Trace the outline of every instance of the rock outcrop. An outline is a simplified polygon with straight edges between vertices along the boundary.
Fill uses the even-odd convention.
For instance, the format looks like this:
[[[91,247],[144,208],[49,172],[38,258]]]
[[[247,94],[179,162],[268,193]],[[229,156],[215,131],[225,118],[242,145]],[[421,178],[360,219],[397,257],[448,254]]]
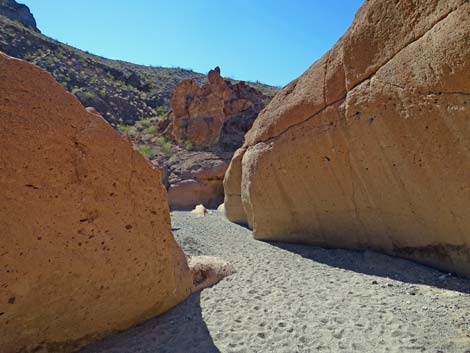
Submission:
[[[193,80],[184,80],[176,88],[171,103],[173,113],[172,134],[177,144],[191,144],[194,148],[209,147],[219,144],[226,150],[230,149],[234,150],[242,145],[244,136],[259,113],[264,107],[264,97],[262,93],[242,82],[235,84],[223,79],[220,75],[220,69],[217,67],[208,73],[208,83],[201,87]]]
[[[301,76],[282,89],[260,115],[247,135],[244,146],[235,154],[224,181],[226,214],[232,221],[250,224],[257,239],[308,243],[322,246],[361,249],[369,248],[412,259],[446,270],[470,277],[470,20],[470,2],[463,0],[423,0],[412,2],[369,0],[362,6],[349,30],[329,52],[316,62]]]
[[[195,205],[202,204],[206,207],[211,208],[215,208],[224,200],[223,187],[223,179],[230,160],[230,156],[220,156],[210,152],[193,152],[181,151],[175,154],[176,163],[170,166],[168,181],[168,196],[171,209],[191,210]]]
[[[217,67],[209,72],[207,85],[199,86],[195,80],[184,80],[176,88],[172,98],[172,111],[170,115],[171,122],[167,127],[163,135],[170,136],[178,146],[173,152],[170,163],[163,162],[167,167],[168,173],[167,182],[169,201],[172,209],[184,209],[189,210],[200,203],[209,208],[216,208],[224,199],[223,179],[227,168],[234,151],[243,144],[245,134],[251,127],[258,114],[265,107],[265,101],[271,99],[243,82],[234,84],[220,76],[220,69]],[[162,157],[156,161],[162,165]]]
[[[94,113],[87,112],[74,96],[67,93],[51,76],[34,65],[0,54],[0,247],[0,349],[3,353],[50,351],[69,352],[91,340],[117,330],[121,330],[167,310],[183,300],[193,290],[192,276],[183,253],[172,237],[166,191],[160,182],[159,173],[137,152],[132,149],[129,141],[119,136],[108,123]]]
[[[40,32],[36,24],[34,17],[26,5],[17,3],[15,0],[0,0],[0,16],[4,16],[14,21],[18,21],[20,23],[24,26],[32,29],[37,32]]]

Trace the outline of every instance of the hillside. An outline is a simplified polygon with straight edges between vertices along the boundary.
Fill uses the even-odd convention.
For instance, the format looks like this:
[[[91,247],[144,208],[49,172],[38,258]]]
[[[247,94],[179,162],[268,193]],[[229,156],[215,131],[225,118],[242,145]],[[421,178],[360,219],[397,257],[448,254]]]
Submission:
[[[55,40],[40,33],[36,27],[28,24],[35,22],[27,7],[18,4],[11,0],[0,0],[0,50],[8,55],[31,62],[46,70],[69,91],[78,97],[84,106],[93,106],[115,127],[122,124],[131,125],[138,121],[148,119],[159,115],[169,110],[170,99],[177,84],[185,79],[193,79],[200,84],[207,81],[206,75],[185,69],[143,66],[121,61],[106,59],[78,49]],[[268,96],[273,96],[278,88],[258,83],[248,83]],[[25,13],[24,17],[19,17],[19,10],[13,10],[18,9]]]

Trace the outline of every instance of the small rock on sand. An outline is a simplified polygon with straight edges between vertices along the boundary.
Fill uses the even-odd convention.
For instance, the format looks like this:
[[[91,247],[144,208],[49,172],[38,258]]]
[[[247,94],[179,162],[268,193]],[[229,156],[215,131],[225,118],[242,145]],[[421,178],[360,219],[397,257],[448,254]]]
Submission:
[[[203,217],[208,214],[208,212],[206,208],[201,204],[199,204],[190,212],[193,214],[194,214],[199,217]]]

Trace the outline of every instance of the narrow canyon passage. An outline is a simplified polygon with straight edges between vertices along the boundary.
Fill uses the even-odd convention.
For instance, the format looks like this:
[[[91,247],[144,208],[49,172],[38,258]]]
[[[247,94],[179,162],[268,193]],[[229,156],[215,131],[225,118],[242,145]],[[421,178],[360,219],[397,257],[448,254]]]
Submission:
[[[207,216],[197,217],[188,212],[172,212],[173,233],[187,255],[210,255],[222,257],[234,266],[236,273],[214,286],[192,296],[171,311],[132,329],[84,348],[80,353],[129,353],[146,352],[150,353],[273,352],[429,352],[464,353],[470,346],[470,281],[457,278],[412,262],[371,252],[357,252],[341,250],[328,250],[300,245],[268,243],[253,240],[249,230],[229,222],[216,210]]]

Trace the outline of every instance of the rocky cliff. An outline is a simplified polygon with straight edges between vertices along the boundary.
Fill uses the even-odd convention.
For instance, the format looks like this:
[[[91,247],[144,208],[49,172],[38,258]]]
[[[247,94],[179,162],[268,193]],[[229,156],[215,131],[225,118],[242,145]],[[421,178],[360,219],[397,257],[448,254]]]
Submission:
[[[269,101],[270,97],[264,95],[256,89],[242,82],[234,84],[220,76],[220,68],[216,67],[208,73],[208,83],[200,86],[193,80],[182,81],[176,88],[172,98],[172,111],[169,117],[171,121],[167,129],[176,145],[172,152],[172,163],[168,163],[168,174],[167,183],[170,206],[175,209],[191,209],[196,205],[201,204],[214,209],[223,202],[223,179],[230,160],[235,150],[243,144],[245,134],[251,127],[258,114],[265,106],[265,102]]]
[[[183,253],[172,237],[166,191],[160,181],[161,174],[103,119],[92,110],[86,111],[81,104],[47,73],[34,65],[0,54],[0,199],[0,269],[0,349],[3,353],[30,352],[69,352],[92,340],[115,331],[121,330],[165,311],[183,300],[192,289],[192,277]]]
[[[251,126],[260,111],[264,108],[267,97],[257,90],[241,82],[234,84],[220,77],[220,67],[208,72],[208,83],[201,87],[193,80],[182,81],[176,88],[172,98],[172,135],[178,144],[190,144],[196,148],[211,147],[219,143],[226,150],[234,150],[243,144],[245,134]]]
[[[257,239],[308,243],[321,246],[360,249],[369,248],[412,259],[470,277],[470,60],[470,2],[463,0],[441,0],[406,2],[370,0],[362,6],[349,29],[336,45],[301,76],[282,89],[260,115],[247,135],[244,146],[235,154],[225,178],[225,209],[230,220],[250,225]]]
[[[17,3],[15,0],[0,0],[0,16],[4,16],[14,21],[18,22],[24,26],[29,28],[37,32],[40,32],[37,27],[35,19],[29,9],[26,5]]]

